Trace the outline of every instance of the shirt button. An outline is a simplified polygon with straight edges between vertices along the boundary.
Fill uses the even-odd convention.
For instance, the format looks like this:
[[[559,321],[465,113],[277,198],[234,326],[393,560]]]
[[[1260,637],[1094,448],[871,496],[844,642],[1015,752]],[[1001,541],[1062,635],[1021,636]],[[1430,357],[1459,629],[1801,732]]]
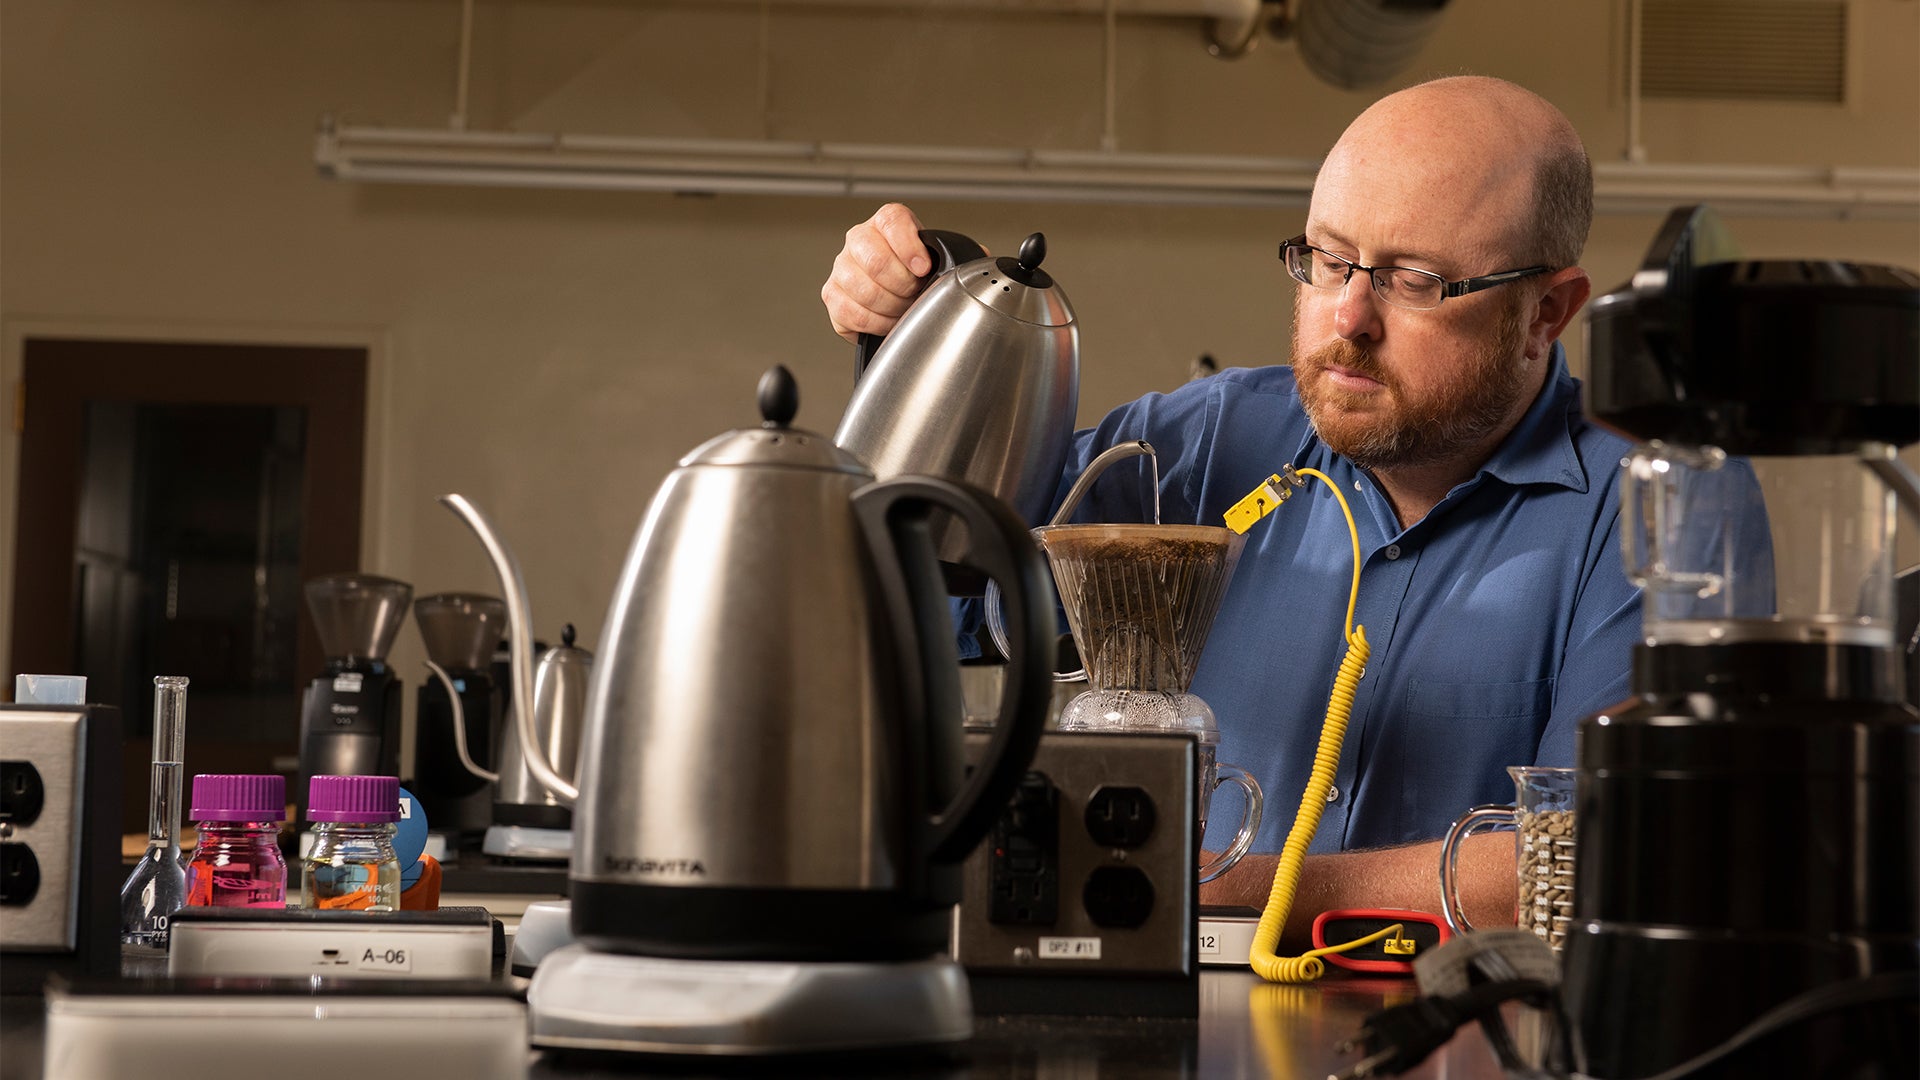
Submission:
[[[1337,786],[1330,785],[1326,797],[1327,803],[1333,803],[1339,800],[1341,793]]]
[[[1400,546],[1396,544],[1390,544],[1385,550],[1385,555],[1388,560],[1397,560],[1402,554]]]
[[[1356,479],[1354,482],[1354,489],[1358,492],[1363,491],[1362,481]]]

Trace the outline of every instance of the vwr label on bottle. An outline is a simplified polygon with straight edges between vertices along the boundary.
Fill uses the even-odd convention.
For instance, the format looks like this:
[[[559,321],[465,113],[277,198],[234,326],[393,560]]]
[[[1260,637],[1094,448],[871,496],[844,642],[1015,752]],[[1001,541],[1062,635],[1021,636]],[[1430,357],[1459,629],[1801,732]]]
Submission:
[[[1094,937],[1039,937],[1038,942],[1038,954],[1040,959],[1053,960],[1099,960],[1101,956],[1101,939]]]

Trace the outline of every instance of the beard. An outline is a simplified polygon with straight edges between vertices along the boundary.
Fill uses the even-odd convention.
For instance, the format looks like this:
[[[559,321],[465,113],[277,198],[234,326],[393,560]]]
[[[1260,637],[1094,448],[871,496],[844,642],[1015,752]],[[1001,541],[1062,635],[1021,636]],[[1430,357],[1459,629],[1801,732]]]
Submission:
[[[1385,368],[1372,347],[1339,338],[1293,360],[1298,391],[1309,420],[1328,447],[1367,471],[1440,463],[1477,448],[1509,419],[1517,403],[1537,389],[1519,350],[1525,338],[1524,304],[1511,303],[1499,318],[1498,333],[1475,349],[1466,365],[1420,400],[1410,400],[1404,384]],[[1380,383],[1382,390],[1362,395],[1330,384],[1326,373],[1334,365]]]

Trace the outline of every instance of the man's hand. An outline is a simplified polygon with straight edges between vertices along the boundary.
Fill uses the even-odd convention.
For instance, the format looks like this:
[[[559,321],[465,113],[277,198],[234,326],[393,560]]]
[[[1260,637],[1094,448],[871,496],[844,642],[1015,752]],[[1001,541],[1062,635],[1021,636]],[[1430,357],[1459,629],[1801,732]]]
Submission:
[[[1312,921],[1323,911],[1358,908],[1390,908],[1442,913],[1439,877],[1440,841],[1394,848],[1307,857],[1277,953],[1294,956],[1310,947]],[[1517,900],[1515,833],[1495,832],[1470,836],[1462,843],[1459,854],[1458,883],[1467,918],[1475,927],[1490,928],[1514,925]],[[1272,854],[1248,854],[1228,872],[1200,887],[1201,904],[1265,908],[1279,856]]]
[[[834,331],[852,343],[860,333],[885,334],[891,330],[921,290],[924,276],[932,269],[932,259],[917,235],[922,227],[916,215],[905,205],[893,203],[881,207],[871,218],[847,231],[845,245],[834,261],[832,272],[820,291]]]

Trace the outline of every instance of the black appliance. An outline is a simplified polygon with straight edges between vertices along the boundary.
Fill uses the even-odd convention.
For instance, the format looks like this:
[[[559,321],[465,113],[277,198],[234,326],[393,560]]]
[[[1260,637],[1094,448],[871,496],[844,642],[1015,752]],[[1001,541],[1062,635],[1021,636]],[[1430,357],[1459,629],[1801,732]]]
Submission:
[[[303,697],[299,751],[300,776],[295,795],[301,821],[305,820],[309,779],[315,775],[399,775],[402,712],[401,681],[384,660],[406,616],[412,585],[388,578],[362,573],[338,573],[306,582],[308,606],[327,659],[324,671],[309,682]]]
[[[506,606],[496,597],[467,593],[443,593],[419,598],[414,605],[415,617],[429,660],[447,676],[425,679],[417,694],[412,790],[424,809],[431,831],[449,836],[451,849],[474,846],[492,823],[492,771],[497,771],[503,700],[492,674],[494,657],[506,624]],[[460,730],[456,733],[454,699],[459,701]]]
[[[1920,963],[1920,720],[1903,693],[1906,642],[1898,637],[1891,548],[1898,503],[1913,513],[1917,485],[1894,451],[1920,439],[1920,276],[1903,269],[1829,261],[1735,260],[1711,211],[1685,207],[1669,217],[1633,282],[1595,301],[1590,315],[1591,415],[1645,444],[1627,459],[1621,521],[1630,573],[1643,585],[1644,642],[1635,649],[1631,699],[1580,724],[1576,902],[1565,954],[1567,999],[1584,1047],[1583,1073],[1600,1078],[1648,1077],[1716,1048],[1778,1006],[1808,1013],[1695,1076],[1914,1077],[1920,1002],[1911,980]],[[1764,491],[1775,557],[1739,581],[1757,538],[1737,538],[1740,502]],[[1815,1011],[1817,998],[1847,996],[1845,1007]]]

